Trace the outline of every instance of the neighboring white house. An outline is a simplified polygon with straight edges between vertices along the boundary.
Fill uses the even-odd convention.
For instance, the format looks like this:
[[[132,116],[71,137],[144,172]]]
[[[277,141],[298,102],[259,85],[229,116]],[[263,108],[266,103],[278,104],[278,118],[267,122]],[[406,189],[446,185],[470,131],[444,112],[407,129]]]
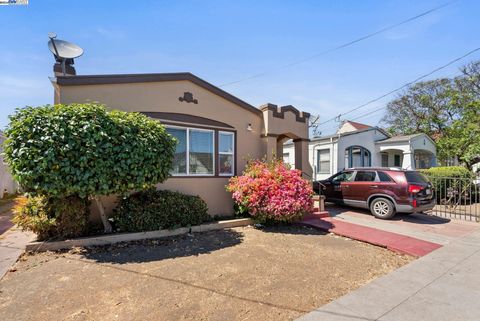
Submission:
[[[309,143],[309,161],[313,169],[313,180],[324,179],[345,168],[358,167],[398,167],[406,169],[418,169],[436,166],[436,150],[435,143],[425,134],[418,134],[392,137],[379,127],[374,127],[346,120],[334,135],[313,138]],[[285,162],[293,165],[294,146],[290,141],[284,145],[283,156]]]
[[[3,132],[0,131],[0,199],[3,198],[5,192],[12,194],[16,192],[18,188],[17,184],[13,179],[10,173],[9,173],[7,165],[4,163],[2,154],[3,152],[3,143],[5,139]]]

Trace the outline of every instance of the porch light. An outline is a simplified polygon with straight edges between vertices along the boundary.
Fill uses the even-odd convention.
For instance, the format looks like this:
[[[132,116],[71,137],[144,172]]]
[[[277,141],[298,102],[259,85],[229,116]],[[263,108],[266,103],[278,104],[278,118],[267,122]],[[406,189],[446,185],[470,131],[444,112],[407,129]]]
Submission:
[[[247,126],[247,130],[250,131],[252,131],[252,126],[250,122]]]

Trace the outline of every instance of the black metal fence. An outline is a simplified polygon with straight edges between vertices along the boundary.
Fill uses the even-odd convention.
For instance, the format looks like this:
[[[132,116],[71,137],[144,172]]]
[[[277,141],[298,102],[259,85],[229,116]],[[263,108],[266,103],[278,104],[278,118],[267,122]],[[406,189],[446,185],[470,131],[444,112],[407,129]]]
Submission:
[[[468,220],[473,221],[480,222],[480,186],[476,181],[470,178],[446,177],[429,177],[434,187],[437,204],[429,213],[430,214],[442,217]]]

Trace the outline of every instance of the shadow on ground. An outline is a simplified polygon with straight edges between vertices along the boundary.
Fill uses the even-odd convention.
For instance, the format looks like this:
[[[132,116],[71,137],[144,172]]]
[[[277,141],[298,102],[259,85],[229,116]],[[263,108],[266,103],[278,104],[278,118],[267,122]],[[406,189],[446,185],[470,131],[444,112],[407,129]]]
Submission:
[[[105,246],[93,247],[80,250],[80,254],[86,258],[101,263],[110,263],[119,264],[152,262],[181,257],[196,256],[202,254],[207,254],[225,248],[234,246],[240,244],[243,240],[243,233],[228,229],[172,237],[160,239],[153,239],[129,242],[124,242]]]
[[[292,225],[268,225],[257,228],[262,231],[268,233],[279,233],[283,234],[302,235],[325,235],[329,233],[321,230],[308,226],[303,225],[300,223]]]
[[[449,223],[451,220],[447,218],[420,213],[410,214],[401,213],[397,213],[390,221],[402,221],[417,224],[427,224],[431,225],[444,224]],[[369,210],[342,205],[326,204],[326,210],[334,217],[343,214],[349,215],[347,214],[350,212],[357,214],[365,214],[366,218],[374,220],[378,218],[373,217]]]

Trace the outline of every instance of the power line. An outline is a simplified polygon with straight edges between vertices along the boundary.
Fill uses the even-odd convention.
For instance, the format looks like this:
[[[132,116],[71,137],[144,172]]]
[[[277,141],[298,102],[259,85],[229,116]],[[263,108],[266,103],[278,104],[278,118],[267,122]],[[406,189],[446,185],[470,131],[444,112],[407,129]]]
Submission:
[[[453,64],[474,53],[480,50],[480,46],[479,48],[474,49],[459,57],[423,75],[399,87],[369,101],[365,103],[351,109],[344,113],[342,113],[334,117],[320,123],[319,122],[319,126],[327,123],[346,115],[351,113],[364,107],[380,100],[392,94],[413,84],[441,70]]]
[[[358,116],[351,119],[349,120],[354,121],[364,117],[374,114],[388,107],[388,104],[387,104],[372,110],[364,114]],[[459,76],[463,75],[463,73],[457,73],[451,74],[445,78],[455,78]],[[336,125],[334,126],[328,127],[322,131],[328,131],[332,129],[338,128],[338,126]]]
[[[310,56],[284,65],[277,68],[261,72],[248,77],[243,78],[238,80],[229,82],[219,85],[219,87],[224,87],[228,86],[256,78],[261,77],[272,72],[290,67],[295,65],[300,64],[326,54],[339,50],[375,36],[418,19],[450,5],[451,4],[459,0],[455,0],[443,4],[426,11],[414,16],[400,22],[380,29],[376,31],[366,35],[321,52]]]

